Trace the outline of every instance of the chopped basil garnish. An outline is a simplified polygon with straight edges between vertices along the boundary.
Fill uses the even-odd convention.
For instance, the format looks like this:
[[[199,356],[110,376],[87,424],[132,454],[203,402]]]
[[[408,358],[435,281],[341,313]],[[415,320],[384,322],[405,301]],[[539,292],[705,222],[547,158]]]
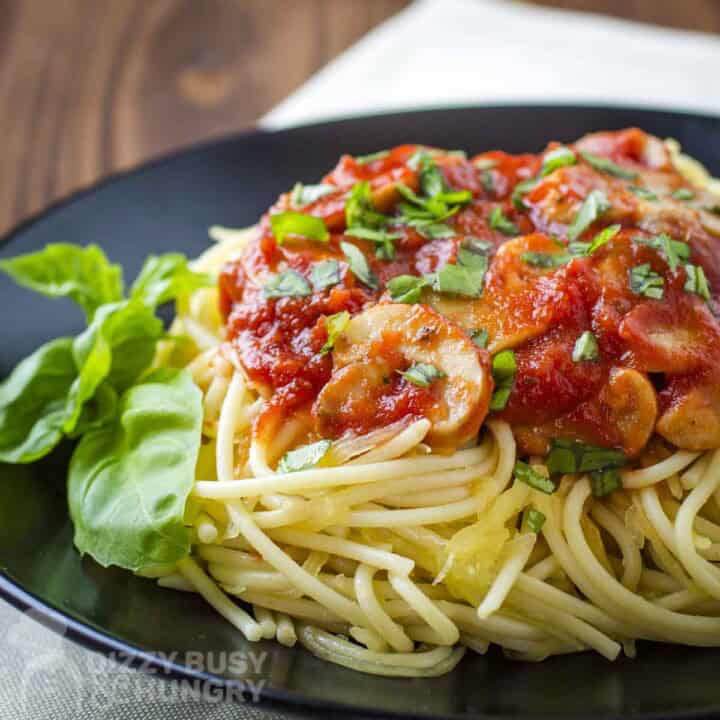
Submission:
[[[685,264],[686,277],[686,281],[683,288],[687,292],[697,294],[706,300],[710,300],[710,289],[703,269],[700,265]]]
[[[541,176],[544,177],[560,167],[568,166],[576,164],[577,158],[574,152],[569,148],[565,146],[560,146],[544,156],[541,172]]]
[[[373,290],[377,290],[379,286],[379,281],[370,267],[366,258],[360,249],[348,242],[340,242],[340,247],[347,261],[351,271],[363,284]]]
[[[496,386],[491,399],[490,406],[490,410],[501,410],[505,408],[514,385],[517,366],[515,354],[513,350],[504,350],[494,356],[492,362],[492,375]]]
[[[541,512],[533,508],[529,508],[525,514],[525,522],[529,530],[537,534],[541,532],[543,526],[546,520],[546,516]]]
[[[425,225],[420,225],[416,226],[417,232],[427,239],[441,239],[453,237],[457,235],[456,231],[449,226],[443,223],[432,223]]]
[[[389,220],[386,216],[378,212],[375,208],[369,182],[362,181],[355,184],[352,188],[346,203],[345,211],[347,228],[363,227],[364,228],[379,229],[386,225]]]
[[[321,291],[338,284],[341,280],[339,263],[335,260],[326,260],[313,264],[311,272],[311,281],[313,286],[316,291]]]
[[[521,260],[530,265],[543,268],[555,268],[566,264],[570,261],[571,257],[568,253],[552,253],[529,251],[521,253]]]
[[[621,482],[618,470],[614,468],[597,471],[590,473],[592,492],[594,496],[600,498],[605,497],[621,487]]]
[[[607,158],[586,152],[579,153],[583,159],[595,169],[601,172],[617,177],[632,180],[638,176],[637,172],[624,167],[617,164]]]
[[[520,234],[518,227],[504,215],[501,207],[497,206],[492,211],[489,218],[489,225],[491,229],[497,230],[507,236],[516,236]]]
[[[432,281],[433,289],[437,292],[474,298],[479,296],[483,290],[484,277],[489,265],[488,253],[490,246],[486,243],[475,238],[470,238],[458,249],[457,264],[448,263],[440,270],[427,276]]]
[[[333,349],[338,338],[345,329],[350,321],[350,313],[346,311],[343,311],[326,317],[325,322],[328,337],[320,352],[322,354],[326,354]]]
[[[573,221],[569,227],[567,232],[568,238],[572,241],[576,240],[583,232],[605,212],[610,209],[610,204],[607,198],[603,192],[598,190],[593,190],[587,195]]]
[[[590,255],[607,243],[616,236],[621,229],[619,223],[605,228],[596,235],[591,242],[586,251],[585,254]]]
[[[375,253],[377,258],[384,260],[391,260],[395,258],[396,254],[394,240],[402,238],[402,234],[398,233],[393,233],[381,230],[363,227],[351,227],[345,231],[345,235],[370,241],[376,244]]]
[[[300,447],[294,450],[288,451],[281,459],[277,467],[278,472],[285,473],[297,472],[313,468],[324,458],[330,449],[332,444],[330,440],[323,439],[314,443]]]
[[[446,377],[446,373],[432,365],[424,363],[418,363],[413,365],[406,371],[395,371],[399,374],[406,380],[419,387],[429,387],[434,380],[440,379]]]
[[[654,299],[662,299],[663,295],[664,280],[663,277],[651,270],[650,264],[646,263],[636,266],[630,270],[630,287],[633,293]]]
[[[690,248],[687,243],[674,240],[664,233],[650,238],[646,238],[638,236],[633,237],[633,241],[640,244],[646,245],[656,250],[661,253],[672,271],[675,271],[680,261],[687,261],[690,256]]]
[[[645,188],[633,185],[630,185],[628,188],[630,191],[642,199],[650,201],[657,201],[658,197],[655,193]]]
[[[546,464],[551,474],[571,474],[583,472],[591,472],[623,467],[627,462],[627,458],[623,451],[603,448],[565,439],[553,439],[551,450],[546,459]]]
[[[600,357],[599,348],[596,338],[591,331],[584,331],[579,337],[575,343],[572,355],[573,362],[577,363],[583,361],[598,361]]]
[[[420,302],[423,288],[428,286],[432,283],[428,278],[420,276],[404,275],[393,277],[387,284],[387,288],[393,301],[401,303],[411,304]]]
[[[428,197],[432,197],[446,192],[447,190],[445,179],[436,163],[428,153],[420,154],[418,166],[420,174],[420,183],[423,194]]]
[[[542,181],[542,177],[534,177],[520,182],[516,185],[512,193],[511,199],[514,206],[517,210],[522,211],[528,209],[524,201],[524,196],[537,187]]]
[[[532,488],[546,494],[553,494],[557,488],[555,482],[551,479],[542,475],[536,471],[527,463],[518,460],[515,464],[513,473],[514,477],[530,486]]]
[[[487,329],[482,328],[480,329],[475,329],[470,331],[469,335],[474,344],[481,348],[486,349],[489,336]]]
[[[304,297],[312,294],[312,290],[307,280],[297,271],[290,269],[275,275],[270,278],[263,288],[265,298],[300,297]]]
[[[689,201],[695,199],[695,193],[691,190],[687,188],[680,188],[673,192],[671,196],[675,199],[682,201]]]
[[[478,158],[472,161],[475,167],[481,170],[488,170],[493,168],[497,166],[497,160],[490,158]]]
[[[373,153],[359,156],[355,156],[355,161],[361,164],[366,164],[378,160],[383,159],[389,155],[390,150],[383,150]]]
[[[282,245],[287,235],[295,235],[321,242],[328,242],[330,236],[324,222],[321,218],[296,212],[285,212],[271,215],[270,219],[271,227],[277,243]]]
[[[492,173],[489,169],[486,169],[481,171],[481,183],[486,193],[490,194],[494,194],[494,181]]]
[[[312,203],[325,196],[334,193],[339,189],[336,186],[328,184],[305,185],[298,182],[293,188],[290,199],[292,208],[299,208]]]

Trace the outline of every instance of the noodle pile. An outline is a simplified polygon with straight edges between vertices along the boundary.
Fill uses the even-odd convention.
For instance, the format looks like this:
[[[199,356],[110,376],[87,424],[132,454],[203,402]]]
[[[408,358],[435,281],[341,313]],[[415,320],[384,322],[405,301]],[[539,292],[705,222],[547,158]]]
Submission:
[[[433,454],[423,442],[431,424],[426,420],[407,421],[351,441],[336,441],[329,455],[338,462],[286,474],[273,468],[304,431],[302,420],[288,421],[267,440],[251,439],[250,427],[265,403],[219,350],[221,328],[215,289],[202,289],[180,308],[173,333],[190,337],[197,349],[188,366],[205,399],[204,443],[187,518],[194,531],[194,553],[175,567],[144,570],[164,587],[198,593],[251,641],[274,638],[286,647],[299,642],[318,657],[371,674],[426,678],[450,672],[468,648],[482,654],[494,643],[512,658],[531,661],[592,649],[611,661],[623,653],[633,657],[637,638],[704,647],[720,645],[720,497],[720,450],[701,453],[681,451],[642,458],[635,468],[621,471],[623,488],[604,498],[593,497],[589,476],[563,475],[555,494],[547,495],[513,477],[517,449],[509,425],[497,420],[487,421],[476,444],[449,455]],[[220,242],[195,263],[199,271],[212,272],[244,245],[253,232],[213,228],[210,235]],[[539,475],[550,475],[541,460],[530,457],[529,464]],[[164,363],[184,345],[164,348]]]

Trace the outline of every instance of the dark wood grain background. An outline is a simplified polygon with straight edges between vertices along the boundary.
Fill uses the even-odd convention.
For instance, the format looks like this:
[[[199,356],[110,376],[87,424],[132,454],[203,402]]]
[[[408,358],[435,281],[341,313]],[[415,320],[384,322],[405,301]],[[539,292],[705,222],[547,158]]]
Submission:
[[[0,231],[63,196],[110,173],[184,145],[251,126],[263,114],[364,33],[407,5],[409,0],[0,0]],[[538,4],[598,12],[677,27],[720,32],[720,0],[544,0]]]

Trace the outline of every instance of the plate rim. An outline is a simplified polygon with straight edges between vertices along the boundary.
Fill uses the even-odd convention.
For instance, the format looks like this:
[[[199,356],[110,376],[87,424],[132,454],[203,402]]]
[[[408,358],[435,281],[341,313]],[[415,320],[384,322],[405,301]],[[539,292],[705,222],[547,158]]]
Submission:
[[[720,122],[720,114],[679,109],[605,102],[565,103],[524,102],[520,100],[513,102],[432,106],[330,118],[315,122],[277,128],[264,128],[256,124],[245,131],[225,133],[164,152],[129,168],[113,171],[89,184],[76,189],[23,218],[0,235],[0,249],[6,247],[26,231],[55,213],[107,188],[169,164],[179,158],[203,153],[227,144],[259,137],[336,127],[341,124],[440,113],[507,110],[540,111],[601,111],[638,113],[646,115],[669,115],[698,120]],[[203,671],[169,660],[75,618],[66,611],[27,590],[0,565],[0,598],[21,612],[34,611],[29,617],[56,634],[62,625],[65,637],[86,649],[110,657],[116,653],[127,659],[130,667],[144,666],[161,671],[158,680],[190,678],[216,687],[242,689],[241,682]],[[260,689],[258,707],[269,709],[268,703],[290,716],[295,709],[325,712],[342,712],[350,717],[422,718],[426,720],[466,720],[469,716],[488,720],[518,720],[515,713],[448,714],[399,710],[388,710],[302,695],[275,687],[264,686]],[[635,720],[693,720],[703,718],[720,717],[720,696],[715,704],[703,708],[675,710],[671,712],[653,711],[624,716]],[[618,715],[607,712],[590,716],[582,713],[562,714],[562,720],[614,720]],[[531,715],[534,720],[557,720],[557,715]]]

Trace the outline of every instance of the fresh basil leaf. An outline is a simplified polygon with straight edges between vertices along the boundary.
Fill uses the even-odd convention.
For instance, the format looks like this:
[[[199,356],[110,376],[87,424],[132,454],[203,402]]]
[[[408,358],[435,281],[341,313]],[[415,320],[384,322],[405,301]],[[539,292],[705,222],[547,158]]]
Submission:
[[[529,530],[539,535],[546,520],[546,516],[541,512],[533,508],[529,508],[525,514],[525,522]]]
[[[540,474],[536,471],[527,463],[518,460],[515,464],[513,472],[514,477],[534,489],[547,494],[552,494],[556,491],[557,487],[553,480]]]
[[[102,305],[96,313],[91,324],[73,342],[73,353],[79,373],[69,392],[68,401],[72,410],[65,423],[65,431],[69,433],[74,430],[83,408],[93,397],[101,384],[106,381],[120,394],[133,385],[154,360],[156,342],[163,336],[163,326],[152,309],[137,300]]]
[[[138,276],[130,289],[130,297],[139,299],[147,305],[153,308],[182,296],[186,296],[203,287],[208,287],[213,285],[215,281],[211,276],[201,273],[196,273],[189,268],[187,258],[179,253],[168,253],[159,256],[151,255],[147,258]]]
[[[72,352],[72,338],[61,338],[45,344],[19,363],[8,377],[0,386],[0,461],[8,463],[30,463],[48,454],[63,438],[65,424],[73,410],[68,403],[68,393],[78,374]]]
[[[592,492],[595,497],[600,498],[605,497],[621,487],[621,480],[618,470],[614,468],[605,470],[592,472],[590,475]]]
[[[481,348],[485,349],[487,346],[489,335],[487,329],[482,328],[480,329],[474,329],[469,332],[469,335],[474,344]]]
[[[397,233],[393,233],[383,230],[361,227],[351,227],[345,231],[345,235],[356,238],[367,240],[376,244],[375,254],[379,259],[386,260],[391,260],[395,258],[396,254],[394,240],[401,239],[403,234]]]
[[[561,146],[546,154],[543,159],[543,163],[540,175],[543,177],[551,173],[555,170],[561,167],[573,165],[577,163],[577,158],[574,152],[569,148],[565,146]]]
[[[682,201],[692,201],[695,197],[695,193],[688,188],[679,188],[671,194],[672,198]]]
[[[353,244],[346,242],[341,242],[340,247],[347,261],[351,271],[364,285],[373,290],[379,289],[379,282],[376,276],[370,267],[366,258],[362,251]]]
[[[473,298],[479,297],[481,293],[483,284],[483,277],[482,273],[462,265],[447,263],[443,268],[432,275],[433,288],[436,292],[447,294]]]
[[[591,331],[587,330],[582,333],[576,341],[572,353],[572,360],[576,363],[584,361],[598,361],[600,358],[599,346],[595,337]]]
[[[527,206],[524,201],[524,196],[537,187],[542,181],[541,176],[527,179],[516,184],[511,195],[511,200],[515,208],[520,211],[526,210]]]
[[[670,236],[663,233],[656,236],[649,238],[638,236],[632,238],[634,242],[648,246],[660,252],[673,272],[678,266],[681,260],[685,261],[689,259],[690,255],[690,248],[687,243],[673,240]]]
[[[325,260],[313,264],[311,272],[311,281],[314,289],[318,292],[336,285],[341,282],[340,267],[338,261],[334,260]]]
[[[75,450],[70,463],[68,485],[69,510],[75,527],[75,545],[81,554],[89,554],[102,566],[114,565],[134,571],[149,565],[173,563],[187,555],[190,549],[190,538],[183,521],[186,502],[193,486],[202,426],[202,395],[188,371],[162,369],[151,374],[144,382],[129,389],[122,398],[115,420],[84,435]]]
[[[630,191],[642,199],[649,201],[657,201],[658,197],[655,193],[642,187],[638,186],[630,185],[628,188]]]
[[[631,180],[638,177],[638,173],[615,163],[607,158],[586,152],[580,152],[582,158],[596,170],[617,177]]]
[[[47,245],[43,250],[0,261],[0,269],[9,275],[20,285],[52,298],[68,297],[83,309],[88,323],[100,305],[121,300],[123,296],[122,268],[118,265],[110,263],[101,249],[95,245],[85,247],[69,244],[59,243]]]
[[[517,368],[517,363],[515,354],[513,350],[504,350],[493,357],[491,369],[495,387],[490,404],[490,410],[501,410],[505,408],[514,385]]]
[[[406,380],[417,386],[427,388],[434,381],[446,377],[446,373],[432,365],[424,363],[418,363],[413,365],[407,371],[395,371],[399,374]]]
[[[298,236],[312,240],[325,243],[329,241],[329,233],[322,218],[297,212],[282,212],[270,216],[270,224],[277,243],[281,246],[288,235]]]
[[[517,226],[505,216],[500,206],[496,206],[492,211],[489,217],[489,225],[491,229],[497,230],[507,236],[516,236],[520,234],[520,232]]]
[[[390,150],[382,150],[373,153],[359,156],[355,156],[355,161],[361,164],[367,164],[374,161],[378,160],[383,159],[389,155]]]
[[[401,275],[393,278],[387,283],[387,288],[393,301],[400,303],[411,304],[420,302],[423,288],[431,284],[429,278],[409,275]]]
[[[597,190],[593,190],[588,194],[567,231],[568,238],[572,241],[576,240],[586,229],[611,207],[605,194],[601,191]]]
[[[630,288],[633,293],[654,299],[661,299],[663,296],[664,281],[663,277],[651,270],[650,265],[646,263],[632,268],[630,271]]]
[[[305,277],[295,270],[291,269],[274,275],[265,283],[263,290],[265,297],[269,299],[287,297],[305,297],[312,294],[312,290],[308,282]]]
[[[325,196],[335,193],[339,190],[335,185],[327,184],[305,185],[298,182],[294,186],[290,196],[290,201],[291,207],[298,209],[315,202]]]
[[[452,227],[442,223],[431,223],[424,225],[417,225],[416,228],[417,232],[424,237],[431,240],[438,239],[444,239],[454,237],[458,234]]]
[[[341,311],[341,312],[325,317],[325,323],[328,337],[327,340],[321,349],[320,354],[327,354],[333,349],[338,338],[344,331],[350,321],[350,313],[347,311]]]
[[[684,285],[684,290],[689,293],[694,293],[706,300],[710,300],[710,291],[707,279],[703,269],[700,265],[694,265],[689,263],[685,265],[686,277],[686,281]]]
[[[351,228],[360,227],[374,229],[379,229],[383,227],[389,222],[389,218],[377,211],[373,202],[370,184],[366,181],[362,181],[355,184],[352,188],[346,203],[346,207],[345,211],[347,228]]]
[[[617,224],[606,227],[594,236],[585,254],[590,255],[606,244],[618,234],[621,229],[621,225]]]
[[[288,451],[283,457],[278,464],[277,471],[281,473],[288,473],[306,470],[316,467],[327,454],[331,447],[332,443],[330,440],[324,439],[314,443],[300,447],[294,450]]]
[[[552,253],[529,251],[521,253],[521,260],[530,265],[543,268],[555,268],[560,267],[568,263],[573,258],[567,253]]]

